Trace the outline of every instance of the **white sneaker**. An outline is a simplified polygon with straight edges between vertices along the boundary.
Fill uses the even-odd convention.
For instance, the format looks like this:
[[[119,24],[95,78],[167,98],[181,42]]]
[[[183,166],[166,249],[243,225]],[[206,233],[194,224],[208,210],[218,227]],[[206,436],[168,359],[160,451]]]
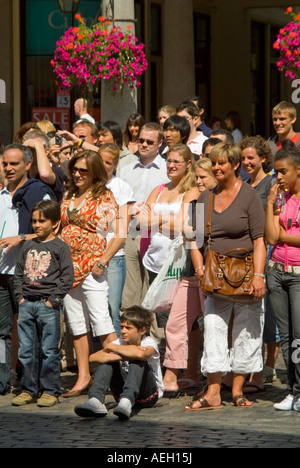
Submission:
[[[132,405],[131,401],[127,398],[121,398],[118,405],[114,410],[113,413],[121,419],[123,420],[127,420],[130,418],[132,410]]]
[[[288,395],[284,400],[279,403],[273,405],[274,408],[281,411],[290,411],[293,409],[294,405],[295,399],[293,395]],[[300,409],[300,403],[299,405],[299,411]]]
[[[81,417],[102,417],[107,415],[108,413],[106,406],[97,399],[97,398],[94,397],[89,399],[86,403],[75,406],[74,410],[77,415]]]
[[[293,409],[296,411],[300,412],[300,398],[298,398],[297,401],[294,402]]]

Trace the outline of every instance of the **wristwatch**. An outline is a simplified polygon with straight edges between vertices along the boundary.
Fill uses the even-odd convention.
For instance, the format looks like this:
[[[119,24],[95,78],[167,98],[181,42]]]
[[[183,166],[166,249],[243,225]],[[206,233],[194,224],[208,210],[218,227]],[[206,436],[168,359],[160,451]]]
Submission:
[[[78,144],[77,143],[77,148],[81,148],[85,141],[85,138],[80,138]]]
[[[26,235],[24,234],[19,234],[21,238],[21,242],[24,243],[26,240]]]
[[[97,264],[98,268],[104,270],[106,267],[106,265],[102,264],[101,261],[98,261]]]

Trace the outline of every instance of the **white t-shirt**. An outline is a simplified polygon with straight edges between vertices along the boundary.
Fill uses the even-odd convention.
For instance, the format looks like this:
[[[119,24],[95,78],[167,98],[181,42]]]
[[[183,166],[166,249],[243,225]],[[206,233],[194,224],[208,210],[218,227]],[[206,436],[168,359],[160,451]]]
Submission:
[[[85,120],[87,120],[92,123],[95,124],[95,120],[91,115],[87,114],[83,114],[80,118],[76,123],[79,123]]]
[[[198,132],[198,136],[193,139],[188,141],[187,144],[187,145],[193,153],[198,155],[202,154],[202,147],[205,140],[207,140],[207,138],[202,132]]]
[[[158,398],[162,398],[164,391],[163,379],[162,374],[160,362],[160,355],[159,351],[158,346],[155,340],[149,336],[143,336],[141,343],[141,347],[151,347],[155,349],[155,353],[147,360],[148,364],[151,368],[155,376],[157,384],[158,390]],[[120,345],[128,345],[128,343],[123,341],[122,338],[118,338],[113,344]],[[129,363],[123,362],[125,370]]]
[[[129,203],[134,203],[135,201],[133,191],[129,184],[124,181],[118,177],[114,176],[107,182],[106,187],[111,190],[119,207],[121,207]],[[106,237],[108,243],[115,235],[115,234],[110,226],[108,233]],[[124,243],[121,249],[114,256],[121,256],[125,255],[124,250]]]

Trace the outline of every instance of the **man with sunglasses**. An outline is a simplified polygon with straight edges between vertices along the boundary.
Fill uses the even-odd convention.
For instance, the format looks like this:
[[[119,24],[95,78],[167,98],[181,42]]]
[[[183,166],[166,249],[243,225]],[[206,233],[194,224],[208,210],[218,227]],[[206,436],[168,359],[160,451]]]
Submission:
[[[149,195],[156,186],[169,182],[167,175],[166,163],[159,153],[163,138],[163,132],[162,128],[159,124],[150,122],[142,127],[138,141],[138,146],[140,157],[135,161],[123,167],[120,172],[120,178],[127,182],[133,190],[137,208],[147,201]],[[135,219],[133,218],[130,223],[128,236],[125,247],[126,271],[126,278],[123,292],[122,307],[129,307],[133,305],[141,305],[149,285],[147,272],[142,264],[140,252],[141,240],[141,233],[136,227]]]

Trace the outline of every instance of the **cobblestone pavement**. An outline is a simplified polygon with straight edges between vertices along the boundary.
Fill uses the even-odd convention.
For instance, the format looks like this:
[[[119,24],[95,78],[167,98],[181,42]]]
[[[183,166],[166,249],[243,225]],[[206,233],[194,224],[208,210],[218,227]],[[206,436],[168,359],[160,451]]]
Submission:
[[[87,394],[74,399],[60,399],[60,403],[51,408],[38,408],[36,404],[21,408],[11,406],[12,394],[0,397],[0,448],[96,448],[117,449],[160,448],[165,450],[227,447],[232,448],[289,448],[300,447],[300,414],[295,411],[287,412],[280,412],[273,409],[273,404],[285,398],[285,370],[281,367],[277,371],[279,379],[274,383],[266,386],[267,391],[250,397],[254,404],[253,408],[238,408],[231,406],[230,392],[223,392],[222,397],[224,405],[223,410],[195,412],[184,412],[184,405],[192,401],[198,391],[184,393],[180,398],[173,400],[161,399],[154,408],[144,409],[136,413],[128,422],[122,422],[114,416],[112,410],[104,419],[82,419],[76,416],[73,409],[76,404],[86,401]],[[71,388],[76,376],[70,373],[62,373],[62,385],[64,389]],[[108,395],[106,402],[111,410],[114,404],[112,397]]]

